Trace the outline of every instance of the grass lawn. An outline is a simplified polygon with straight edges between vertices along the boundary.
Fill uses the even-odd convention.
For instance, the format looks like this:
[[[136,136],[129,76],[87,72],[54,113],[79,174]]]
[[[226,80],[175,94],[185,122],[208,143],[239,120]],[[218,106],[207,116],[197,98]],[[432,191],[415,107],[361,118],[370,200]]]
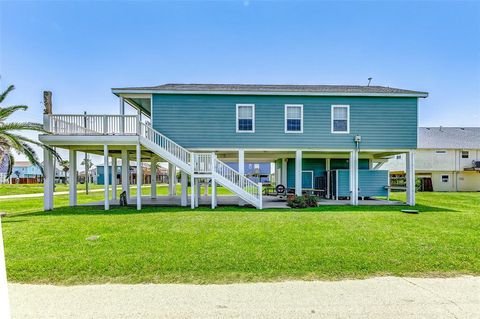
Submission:
[[[43,184],[0,184],[0,196],[10,195],[31,194],[44,193]],[[69,191],[69,184],[55,184],[55,192]],[[157,186],[157,194],[161,195],[165,195],[168,193],[168,189],[166,185],[162,184]],[[233,194],[226,189],[222,187],[218,187],[218,194],[222,195]],[[150,192],[150,185],[144,185],[142,188],[142,194],[147,196]],[[104,185],[89,184],[89,190],[99,189],[103,189]],[[77,184],[77,191],[85,191],[85,184]],[[136,193],[136,187],[134,184],[131,188],[131,193],[134,197]],[[181,185],[177,183],[177,194],[181,194]],[[119,184],[118,189],[118,195],[121,191],[121,187]],[[202,186],[201,190],[202,194],[204,189]],[[210,194],[210,188],[209,191]]]
[[[12,214],[2,219],[6,252],[8,277],[12,282],[67,284],[98,283],[226,283],[246,281],[271,281],[291,279],[326,279],[359,278],[383,275],[412,276],[451,276],[463,274],[480,274],[480,193],[417,193],[419,215],[404,214],[399,211],[402,207],[357,207],[339,206],[321,207],[302,210],[259,210],[235,207],[224,207],[213,211],[205,207],[194,211],[182,208],[160,208],[150,207],[138,212],[133,208],[114,208],[107,212],[95,207],[68,208],[68,195],[55,196],[56,209],[52,212],[42,213],[42,198],[30,198],[23,200],[0,200],[0,210]],[[79,196],[79,203],[103,199],[102,192]],[[97,241],[87,241],[87,236],[100,235]]]
[[[9,195],[30,194],[43,193],[44,189],[42,184],[0,184],[0,196]],[[69,185],[65,184],[55,184],[55,192],[68,191],[69,189]],[[89,189],[96,189],[103,188],[103,185],[89,184]],[[85,184],[78,184],[77,189],[80,190],[85,190]]]

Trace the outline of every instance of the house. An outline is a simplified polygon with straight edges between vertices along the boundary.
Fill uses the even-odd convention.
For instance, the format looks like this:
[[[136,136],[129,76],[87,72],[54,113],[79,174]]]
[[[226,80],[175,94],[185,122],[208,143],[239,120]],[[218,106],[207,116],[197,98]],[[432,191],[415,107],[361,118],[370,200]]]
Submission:
[[[104,169],[104,165],[96,165],[96,171],[94,176],[96,176],[95,183],[99,185],[104,185],[105,178]],[[160,166],[161,167],[157,167],[157,174],[156,178],[157,182],[162,183],[168,183],[168,176],[165,168]],[[143,166],[142,181],[143,184],[151,184],[151,167],[147,166]],[[136,183],[136,167],[134,166],[130,168],[129,176],[131,183]],[[122,174],[122,167],[118,165],[116,175],[117,182],[121,182]],[[109,180],[110,186],[112,183],[112,165],[109,165]]]
[[[418,147],[415,153],[416,160],[415,167],[416,176],[420,181],[420,186],[422,190],[429,191],[480,191],[480,127],[420,127],[418,130]],[[403,154],[399,154],[390,159],[380,168],[389,170],[392,175],[401,177],[405,175],[405,158]]]
[[[254,181],[259,182],[266,183],[270,183],[271,173],[271,163],[249,163],[245,162],[244,167],[244,172],[247,177]],[[237,162],[225,163],[232,168],[238,171],[239,167],[239,163]]]
[[[120,158],[122,165],[122,189],[126,191],[130,202],[135,202],[138,210],[142,208],[142,197],[130,198],[127,174],[129,161],[134,160],[139,168],[143,162],[150,162],[153,167],[158,161],[169,162],[169,176],[174,176],[180,170],[182,187],[177,204],[194,208],[200,203],[199,185],[203,184],[211,188],[211,206],[215,208],[221,199],[217,197],[217,184],[227,188],[243,201],[261,209],[266,201],[261,184],[249,179],[245,173],[245,163],[275,163],[275,180],[296,195],[316,191],[326,198],[359,205],[362,199],[389,195],[388,171],[373,170],[374,163],[398,154],[407,154],[407,204],[415,205],[414,152],[417,146],[418,99],[428,97],[425,92],[377,86],[326,85],[166,84],[160,86],[115,88],[111,90],[119,99],[119,114],[85,115],[81,114],[61,115],[52,114],[50,104],[47,104],[44,125],[52,134],[38,136],[42,143],[69,150],[71,165],[75,167],[76,152],[81,151],[102,155],[106,164],[111,157],[114,172]],[[49,210],[53,208],[51,176],[52,155],[46,150],[43,156],[47,159],[44,209]],[[117,200],[115,191],[110,196],[108,183],[105,183],[104,205],[107,210]],[[76,205],[75,177],[71,177],[70,205]],[[125,115],[126,106],[134,108],[138,115]],[[169,195],[176,196],[173,181],[169,189]],[[157,199],[156,188],[152,187],[151,199]],[[238,162],[238,170],[225,163]],[[189,195],[187,191],[188,179],[193,187]],[[117,189],[116,179],[112,179],[112,188]],[[137,179],[137,187],[140,191],[141,179]]]
[[[40,167],[32,164],[28,161],[16,161],[13,166],[12,170],[12,174],[10,177],[10,183],[28,184],[33,183],[41,183],[43,180],[43,175],[41,171]]]

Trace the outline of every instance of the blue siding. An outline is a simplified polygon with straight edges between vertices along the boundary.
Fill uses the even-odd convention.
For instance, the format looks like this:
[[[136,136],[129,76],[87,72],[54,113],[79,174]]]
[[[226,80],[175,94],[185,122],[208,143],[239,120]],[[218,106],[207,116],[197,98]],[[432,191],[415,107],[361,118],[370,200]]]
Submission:
[[[314,172],[314,178],[318,176],[322,176],[326,169],[325,163],[325,159],[304,158],[302,161],[302,171],[313,170]],[[290,158],[287,162],[287,188],[295,188],[295,158]]]
[[[359,170],[359,196],[369,197],[378,196],[387,196],[387,191],[384,187],[388,185],[388,171],[384,170]],[[349,170],[337,170],[338,174],[338,192],[337,196],[344,197],[350,196],[349,175]]]
[[[362,136],[361,148],[366,149],[416,148],[417,138],[417,98],[379,97],[325,97],[291,96],[246,96],[224,95],[165,95],[153,94],[153,127],[187,148],[296,148],[301,147],[324,148],[354,148],[353,138],[357,133]],[[304,104],[304,132],[299,134],[285,134],[284,129],[284,104]],[[255,133],[236,133],[236,103],[255,103]],[[350,104],[350,134],[331,134],[331,108],[332,104]]]

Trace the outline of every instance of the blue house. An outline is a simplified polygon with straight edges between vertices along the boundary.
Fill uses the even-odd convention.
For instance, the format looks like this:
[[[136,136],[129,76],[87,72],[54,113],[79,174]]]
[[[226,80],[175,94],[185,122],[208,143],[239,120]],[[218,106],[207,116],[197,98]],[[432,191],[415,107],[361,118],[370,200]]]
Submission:
[[[314,193],[328,199],[344,199],[354,206],[362,199],[389,195],[388,171],[375,170],[375,165],[397,154],[407,154],[407,204],[415,205],[413,163],[416,146],[419,100],[428,96],[425,92],[379,86],[327,85],[247,85],[225,84],[165,84],[160,86],[115,88],[111,90],[120,99],[119,115],[45,115],[45,125],[53,134],[40,136],[41,141],[50,145],[69,149],[73,158],[78,150],[104,155],[105,161],[121,159],[122,164],[134,159],[140,166],[142,161],[165,161],[170,163],[169,175],[180,171],[182,188],[178,203],[195,207],[200,203],[198,185],[208,182],[212,189],[211,204],[214,208],[221,200],[216,197],[216,185],[226,187],[244,201],[262,209],[266,199],[262,191],[262,185],[248,176],[248,163],[274,163],[274,180],[294,194]],[[135,109],[138,115],[125,115],[126,105]],[[195,186],[188,197],[187,180]],[[123,179],[122,188],[128,191],[128,179]],[[45,209],[51,209],[52,203],[46,197]],[[142,205],[142,198],[135,198],[138,210]],[[105,197],[105,209],[109,208],[110,200]],[[176,196],[173,185],[169,196]],[[233,166],[226,163],[238,163]]]

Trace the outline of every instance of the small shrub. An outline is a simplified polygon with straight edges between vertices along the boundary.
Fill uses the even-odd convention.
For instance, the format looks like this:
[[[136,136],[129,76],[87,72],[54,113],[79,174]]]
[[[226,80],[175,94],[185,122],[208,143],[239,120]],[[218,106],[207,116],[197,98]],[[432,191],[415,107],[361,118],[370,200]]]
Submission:
[[[292,208],[299,208],[316,207],[317,205],[317,198],[314,196],[309,195],[305,195],[303,196],[296,196],[287,200],[287,205]]]

